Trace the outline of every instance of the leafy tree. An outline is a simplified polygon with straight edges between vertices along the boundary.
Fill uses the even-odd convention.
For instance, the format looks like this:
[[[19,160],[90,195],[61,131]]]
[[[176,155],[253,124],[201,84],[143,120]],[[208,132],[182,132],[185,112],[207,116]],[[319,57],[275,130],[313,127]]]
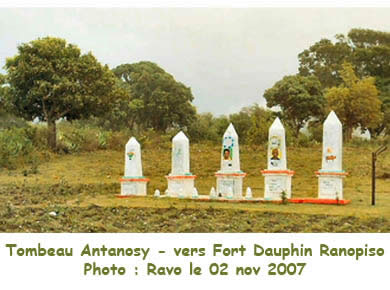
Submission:
[[[15,113],[28,120],[40,119],[47,122],[49,130],[48,139],[48,144],[51,149],[56,150],[56,120],[63,118],[70,120],[101,114],[106,111],[113,97],[113,89],[115,82],[115,77],[107,66],[102,66],[90,52],[82,55],[78,47],[59,38],[47,37],[18,45],[18,55],[7,59],[5,67],[8,72],[7,78],[10,88],[9,101]]]
[[[194,122],[192,122],[190,126],[188,126],[187,132],[191,142],[196,142],[204,140],[215,141],[215,142],[220,140],[220,136],[218,136],[217,131],[215,124],[215,119],[211,113],[203,113],[201,114],[197,114],[195,118],[196,118]]]
[[[252,123],[251,118],[253,107],[245,107],[241,109],[239,113],[237,113],[229,115],[229,119],[231,123],[233,123],[234,126],[239,135],[240,139],[240,143],[247,143],[248,131],[250,128]]]
[[[341,76],[339,74],[343,61],[350,60],[352,53],[352,49],[342,35],[337,36],[338,41],[334,45],[329,39],[323,39],[311,46],[298,55],[298,58],[300,63],[299,70],[299,74],[303,76],[308,76],[313,75],[318,78],[323,88],[326,88],[338,85],[342,82]]]
[[[378,91],[375,85],[375,79],[371,77],[360,79],[356,76],[353,67],[350,63],[344,63],[340,72],[343,82],[340,86],[330,88],[327,92],[325,96],[327,100],[329,108],[335,111],[343,124],[346,140],[352,139],[352,130],[360,126],[362,129],[371,128],[375,128],[380,122],[382,118],[381,107],[381,102],[378,96]]]
[[[379,96],[382,102],[381,112],[385,115],[380,124],[375,128],[370,128],[371,136],[375,137],[384,132],[386,133],[390,131],[390,109],[388,105],[390,100],[390,33],[366,29],[351,29],[347,36],[341,34],[337,35],[334,43],[327,39],[323,39],[311,46],[298,55],[300,64],[299,73],[304,76],[313,75],[317,76],[324,88],[328,88],[340,85],[343,81],[339,73],[342,69],[342,65],[344,61],[351,63],[355,68],[355,73],[359,78],[371,76],[375,78],[375,84],[379,92]]]
[[[273,87],[265,91],[264,96],[267,102],[268,107],[280,106],[283,119],[293,128],[295,137],[298,137],[300,130],[310,118],[321,116],[323,113],[325,101],[321,91],[321,85],[316,76],[308,76],[308,77],[297,75],[292,75],[290,76],[286,76],[281,80],[275,83]]]
[[[5,82],[5,76],[1,74],[0,75],[0,112],[4,109],[5,95],[4,97],[5,91],[4,93],[5,88],[3,86]]]
[[[152,128],[160,131],[164,131],[168,128],[173,126],[184,127],[189,126],[195,118],[196,110],[192,104],[193,96],[190,88],[181,83],[176,81],[173,76],[166,72],[156,64],[151,62],[142,61],[142,62],[131,64],[123,64],[115,68],[113,71],[118,78],[125,82],[127,90],[131,92],[132,99],[130,105],[134,112],[135,120],[146,128]]]
[[[268,140],[268,134],[269,128],[275,118],[275,113],[269,110],[259,107],[256,103],[251,109],[251,124],[248,130],[247,135],[247,139],[249,144],[254,145],[265,144]]]

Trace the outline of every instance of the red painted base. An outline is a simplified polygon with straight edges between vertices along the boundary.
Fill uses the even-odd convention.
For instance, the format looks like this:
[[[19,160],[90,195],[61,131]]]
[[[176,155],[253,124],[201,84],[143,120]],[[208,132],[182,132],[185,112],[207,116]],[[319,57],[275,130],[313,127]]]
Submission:
[[[115,197],[123,199],[125,198],[129,198],[142,197],[146,197],[146,195],[123,195],[117,194],[119,195],[115,195]]]
[[[268,200],[255,198],[253,199],[238,199],[216,198],[211,198],[207,197],[207,198],[200,197],[198,198],[184,198],[191,201],[212,202],[219,202],[242,203],[273,203],[278,204],[282,203],[282,200]],[[313,204],[337,205],[345,205],[349,204],[352,200],[345,200],[327,199],[305,198],[294,198],[288,199],[288,203],[295,203],[302,204],[300,203]],[[132,195],[114,195],[118,198],[127,198],[148,197],[152,196]]]
[[[329,204],[334,205],[332,204],[344,205],[348,204],[352,201],[350,200],[344,200],[328,199],[324,199],[306,198],[294,198],[287,200],[291,203],[300,203],[319,204]]]

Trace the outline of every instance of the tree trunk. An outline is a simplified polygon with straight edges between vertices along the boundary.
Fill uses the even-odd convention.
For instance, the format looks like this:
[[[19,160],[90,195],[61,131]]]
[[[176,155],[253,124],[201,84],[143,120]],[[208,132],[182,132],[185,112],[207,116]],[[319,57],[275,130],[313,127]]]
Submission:
[[[48,125],[48,131],[47,142],[49,147],[52,151],[56,151],[57,148],[56,143],[56,124],[54,119],[50,119],[47,121]]]
[[[346,127],[345,132],[345,134],[344,139],[346,143],[350,141],[351,141],[352,137],[353,128],[351,127]]]
[[[299,133],[301,128],[298,124],[295,129],[295,137],[298,138],[299,137]]]

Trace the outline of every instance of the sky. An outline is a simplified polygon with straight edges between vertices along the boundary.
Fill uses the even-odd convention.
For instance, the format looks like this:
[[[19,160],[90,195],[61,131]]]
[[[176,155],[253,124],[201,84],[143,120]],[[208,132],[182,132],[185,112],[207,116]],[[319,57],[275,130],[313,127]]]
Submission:
[[[257,103],[263,107],[266,103],[263,97],[264,91],[272,86],[286,75],[297,74],[299,65],[298,54],[323,38],[333,39],[336,34],[347,34],[351,28],[364,28],[390,32],[390,8],[262,8],[256,7],[242,8],[121,8],[0,8],[0,73],[5,73],[4,66],[6,58],[17,54],[17,45],[42,37],[50,36],[63,38],[79,47],[83,53],[92,52],[102,64],[108,64],[111,69],[121,64],[148,61],[155,62],[178,81],[191,88],[194,98],[193,104],[197,107],[198,113],[211,112],[216,115],[236,113],[243,107]]]

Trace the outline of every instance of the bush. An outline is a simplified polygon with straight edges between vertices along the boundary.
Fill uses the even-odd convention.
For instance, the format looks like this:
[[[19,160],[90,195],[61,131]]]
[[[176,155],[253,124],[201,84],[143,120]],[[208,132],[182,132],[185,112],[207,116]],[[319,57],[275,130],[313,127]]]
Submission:
[[[34,133],[32,128],[28,127],[26,128],[16,128],[8,129],[0,131],[0,167],[3,167],[11,169],[15,169],[17,164],[22,160],[28,162],[34,162],[34,147],[31,138]]]

